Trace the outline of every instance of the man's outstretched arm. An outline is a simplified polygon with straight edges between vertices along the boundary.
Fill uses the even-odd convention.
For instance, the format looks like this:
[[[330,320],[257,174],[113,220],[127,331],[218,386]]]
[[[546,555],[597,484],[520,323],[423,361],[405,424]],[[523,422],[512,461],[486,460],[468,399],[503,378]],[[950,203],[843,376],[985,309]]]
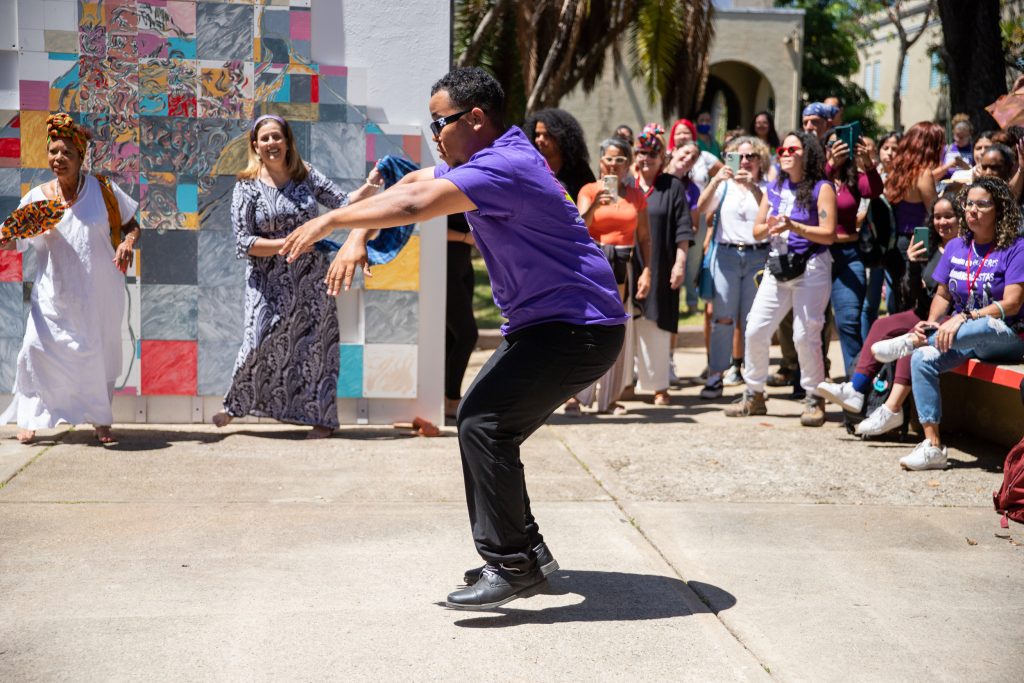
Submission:
[[[316,242],[325,237],[333,230],[343,228],[374,230],[422,222],[438,216],[474,210],[478,207],[449,180],[432,178],[424,180],[397,184],[386,191],[368,199],[330,211],[307,222],[287,236],[278,254],[286,256],[289,262],[309,251]]]

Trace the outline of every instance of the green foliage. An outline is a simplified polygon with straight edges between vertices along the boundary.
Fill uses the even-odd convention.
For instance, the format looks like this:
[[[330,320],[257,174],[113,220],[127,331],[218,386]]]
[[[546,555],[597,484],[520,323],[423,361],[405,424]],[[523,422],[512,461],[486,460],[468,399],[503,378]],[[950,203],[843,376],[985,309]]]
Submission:
[[[867,2],[850,2],[842,0],[775,0],[776,7],[805,9],[804,44],[802,90],[805,103],[819,101],[831,96],[839,96],[845,104],[844,121],[861,120],[866,136],[877,137],[881,131],[876,119],[875,104],[861,87],[849,81],[859,72],[860,66],[856,42],[867,37],[869,29],[863,21],[864,15],[881,7],[882,3],[875,0]]]

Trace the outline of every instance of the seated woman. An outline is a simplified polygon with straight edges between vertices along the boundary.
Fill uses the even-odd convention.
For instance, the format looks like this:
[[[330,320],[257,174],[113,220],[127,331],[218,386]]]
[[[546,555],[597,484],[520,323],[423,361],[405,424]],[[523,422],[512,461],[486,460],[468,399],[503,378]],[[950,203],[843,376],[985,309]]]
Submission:
[[[955,237],[959,230],[962,213],[955,193],[946,192],[932,206],[927,224],[931,229],[928,245],[912,240],[908,249],[910,263],[925,264],[920,276],[913,283],[908,276],[899,286],[907,290],[904,298],[917,302],[914,308],[876,320],[864,341],[867,348],[878,342],[908,333],[922,320],[926,319],[938,284],[933,278],[933,274],[941,259],[947,243]],[[904,357],[896,362],[892,391],[886,401],[856,426],[855,433],[862,436],[877,436],[897,428],[905,422],[902,406],[910,394],[911,376],[910,357]],[[860,413],[873,379],[884,365],[866,351],[860,354],[855,370],[850,381],[842,383],[822,382],[818,387],[819,394],[850,412]]]
[[[883,363],[913,354],[911,361],[912,389],[925,439],[899,462],[907,470],[942,469],[947,465],[947,454],[940,437],[941,405],[939,374],[957,367],[970,358],[994,362],[1020,362],[1024,355],[1022,300],[1024,296],[1024,244],[1017,231],[1022,215],[1006,183],[996,178],[981,178],[967,188],[959,236],[949,242],[933,277],[939,283],[927,320],[917,324],[909,334],[874,344],[871,351]],[[949,318],[944,317],[951,304],[954,312]]]
[[[632,148],[619,138],[608,138],[601,143],[600,169],[602,178],[610,176],[616,179],[614,196],[601,181],[582,186],[579,195],[578,208],[591,236],[601,247],[614,271],[623,305],[632,298],[626,291],[626,286],[630,281],[629,266],[635,244],[640,246],[643,263],[651,264],[650,233],[645,194],[635,185],[626,181],[632,158]],[[598,412],[625,413],[625,408],[617,402],[628,379],[632,374],[632,345],[629,340],[632,333],[631,324],[626,331],[627,340],[616,362],[596,384]],[[593,387],[580,393],[580,400],[571,399],[565,403],[565,414],[579,415],[581,402],[589,405]],[[650,288],[650,270],[646,266],[638,277],[635,298],[645,299]],[[628,369],[625,362],[628,357],[630,361]]]

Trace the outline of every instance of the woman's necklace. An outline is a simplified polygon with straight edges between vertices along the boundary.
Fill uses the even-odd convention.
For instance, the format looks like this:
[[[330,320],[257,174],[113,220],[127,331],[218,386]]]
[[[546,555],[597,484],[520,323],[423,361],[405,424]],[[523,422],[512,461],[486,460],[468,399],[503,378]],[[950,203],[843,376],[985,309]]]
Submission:
[[[70,207],[78,198],[82,190],[84,182],[84,175],[80,170],[79,174],[77,187],[74,196],[69,200],[65,198],[62,190],[60,181],[59,179],[55,179],[57,199],[66,207]]]

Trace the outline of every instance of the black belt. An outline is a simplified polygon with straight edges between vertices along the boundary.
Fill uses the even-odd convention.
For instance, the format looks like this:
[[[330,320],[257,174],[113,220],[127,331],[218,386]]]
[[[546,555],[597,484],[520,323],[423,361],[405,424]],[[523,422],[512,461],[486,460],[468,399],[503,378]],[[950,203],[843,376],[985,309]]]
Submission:
[[[740,251],[749,250],[755,250],[768,248],[769,243],[765,242],[764,243],[746,244],[718,242],[720,246],[728,247],[736,249]]]

